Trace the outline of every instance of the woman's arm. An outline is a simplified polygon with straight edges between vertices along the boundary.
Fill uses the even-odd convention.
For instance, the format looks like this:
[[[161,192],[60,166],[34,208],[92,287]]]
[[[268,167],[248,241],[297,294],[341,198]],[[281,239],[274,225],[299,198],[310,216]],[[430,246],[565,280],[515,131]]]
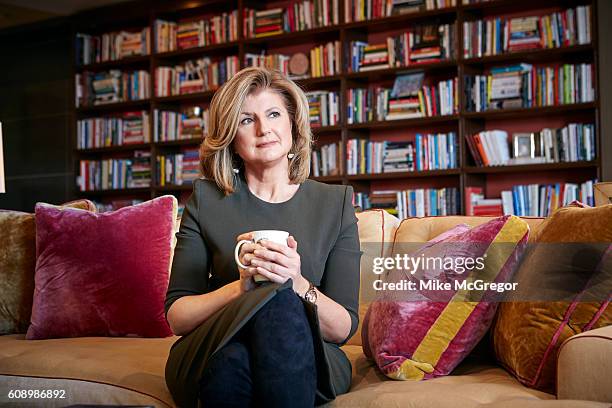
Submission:
[[[210,316],[227,304],[241,295],[240,280],[228,284],[214,291],[200,295],[183,296],[176,300],[171,306],[167,314],[167,320],[173,333],[180,336],[187,334],[203,322],[207,320]]]

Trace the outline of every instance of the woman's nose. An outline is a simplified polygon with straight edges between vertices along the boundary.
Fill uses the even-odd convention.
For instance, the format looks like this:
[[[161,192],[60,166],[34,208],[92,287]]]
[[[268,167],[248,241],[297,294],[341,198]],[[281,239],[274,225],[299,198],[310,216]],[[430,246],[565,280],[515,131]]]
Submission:
[[[267,120],[265,119],[261,119],[259,122],[259,136],[263,136],[270,132],[271,130],[270,126]]]

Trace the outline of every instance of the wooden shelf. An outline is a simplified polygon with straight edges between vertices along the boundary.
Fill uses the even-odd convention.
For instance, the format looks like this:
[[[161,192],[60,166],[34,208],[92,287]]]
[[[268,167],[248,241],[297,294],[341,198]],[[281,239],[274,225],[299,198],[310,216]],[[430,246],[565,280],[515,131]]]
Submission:
[[[89,106],[77,108],[76,112],[81,115],[86,114],[91,114],[111,112],[116,111],[139,110],[143,109],[144,110],[148,109],[150,101],[149,99],[142,99],[140,100],[135,100],[123,102],[105,104],[99,105]]]
[[[460,115],[468,119],[504,119],[530,117],[546,115],[553,115],[566,114],[569,112],[585,112],[594,110],[597,105],[593,102],[587,102],[589,103],[571,104],[550,106],[526,108],[492,110],[488,110],[483,112],[466,112]]]
[[[200,47],[196,47],[153,54],[154,58],[161,59],[178,59],[190,57],[200,57],[204,54],[217,54],[230,53],[234,52],[238,54],[239,44],[236,40],[232,42],[222,43]]]
[[[84,155],[91,154],[99,154],[129,151],[146,149],[150,149],[151,143],[144,143],[142,144],[126,144],[122,145],[110,146],[100,148],[82,149],[75,149],[75,153]]]
[[[144,193],[151,194],[151,188],[147,187],[142,188],[136,188],[116,189],[106,190],[84,191],[80,191],[78,192],[80,195],[94,197],[98,196],[117,195],[125,195],[146,194]]]
[[[146,67],[147,71],[149,68],[150,55],[145,55],[143,56],[136,56],[128,57],[117,60],[107,61],[103,62],[84,65],[76,67],[76,71],[99,71],[108,69],[129,67],[130,66],[141,66]]]
[[[440,176],[456,176],[461,174],[461,169],[447,169],[445,170],[436,170],[418,171],[396,172],[351,175],[346,176],[347,180],[352,181],[376,180],[391,179],[416,178],[422,178]]]
[[[310,78],[298,79],[294,81],[303,87],[307,88],[307,91],[311,89],[314,90],[313,86],[314,87],[319,86],[326,86],[335,85],[337,86],[343,77],[343,75],[339,75]]]
[[[515,52],[511,52],[495,55],[480,57],[474,57],[461,60],[465,65],[481,66],[504,63],[523,62],[546,62],[553,61],[561,57],[566,58],[575,58],[581,55],[592,56],[593,48],[592,44],[579,45],[564,47],[544,49],[536,49],[527,51]]]
[[[159,142],[155,142],[154,145],[158,147],[165,147],[188,146],[198,146],[202,143],[202,139],[179,139],[181,140],[176,140]]]
[[[428,72],[448,70],[448,71],[452,70],[457,71],[457,62],[454,60],[446,60],[442,61],[427,63],[421,63],[413,64],[408,66],[360,72],[353,72],[344,74],[347,80],[363,80],[376,81],[393,79],[394,76],[413,72],[423,71]]]
[[[318,135],[327,133],[331,133],[338,132],[342,130],[342,126],[338,125],[334,126],[330,126],[316,127],[311,127],[313,134]]]
[[[458,115],[445,115],[443,116],[438,116],[407,119],[399,120],[377,121],[346,125],[347,129],[352,130],[359,130],[395,128],[413,126],[423,126],[437,124],[453,123],[458,121],[459,117]]]
[[[212,97],[216,91],[209,90],[209,91],[176,95],[161,97],[156,97],[153,99],[155,103],[163,104],[164,103],[189,102],[196,102],[209,101]]]
[[[343,178],[342,176],[321,176],[317,177],[311,176],[310,178],[313,180],[320,182],[327,183],[337,183],[342,182]]]
[[[255,46],[264,45],[273,42],[275,46],[282,45],[292,45],[301,42],[316,42],[324,40],[328,40],[334,37],[338,37],[340,32],[341,25],[331,25],[333,26],[321,27],[308,30],[285,33],[271,36],[256,38],[247,38],[242,41],[245,46]]]
[[[407,23],[419,20],[438,20],[445,17],[456,18],[457,7],[442,8],[444,9],[427,10],[381,18],[355,22],[346,23],[341,27],[347,30],[365,30],[369,32],[381,32],[398,29],[406,28],[406,23]]]
[[[480,167],[472,166],[463,168],[464,172],[471,174],[483,174],[506,173],[524,172],[545,171],[549,171],[569,169],[578,169],[595,168],[599,165],[594,161],[580,161],[578,162],[544,163],[517,165],[495,166]]]

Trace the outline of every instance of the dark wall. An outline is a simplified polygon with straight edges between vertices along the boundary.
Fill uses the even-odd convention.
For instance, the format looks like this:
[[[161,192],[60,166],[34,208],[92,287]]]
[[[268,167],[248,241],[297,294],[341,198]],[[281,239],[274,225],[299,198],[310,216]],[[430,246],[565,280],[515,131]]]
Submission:
[[[73,121],[71,30],[65,19],[58,19],[39,24],[0,32],[0,53],[2,62],[0,66],[0,119],[2,123],[5,161],[6,193],[0,195],[0,208],[27,211],[32,211],[36,202],[43,201],[56,204],[70,200],[74,195],[74,174],[72,158],[73,146],[71,132]]]

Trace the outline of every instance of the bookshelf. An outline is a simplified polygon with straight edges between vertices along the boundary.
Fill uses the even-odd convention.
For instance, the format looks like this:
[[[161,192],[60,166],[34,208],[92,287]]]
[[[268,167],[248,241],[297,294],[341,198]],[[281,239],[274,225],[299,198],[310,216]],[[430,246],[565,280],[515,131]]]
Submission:
[[[297,83],[306,91],[331,91],[339,94],[339,121],[337,125],[313,128],[315,148],[334,143],[345,148],[350,139],[362,139],[377,141],[415,141],[415,134],[456,133],[458,167],[450,169],[348,175],[346,169],[346,151],[342,151],[343,158],[338,164],[342,173],[317,177],[318,181],[337,184],[352,184],[358,193],[423,188],[454,188],[458,191],[457,213],[466,214],[466,187],[481,187],[485,198],[499,198],[500,191],[517,184],[534,183],[580,183],[594,179],[602,180],[603,155],[600,121],[600,92],[598,64],[597,0],[569,0],[561,2],[550,0],[496,0],[464,5],[464,0],[456,0],[456,6],[426,10],[362,21],[345,21],[347,0],[338,0],[339,24],[257,38],[246,38],[243,32],[243,12],[246,8],[269,9],[291,5],[295,1],[256,2],[245,0],[228,1],[200,0],[173,2],[132,2],[82,13],[74,18],[74,33],[97,35],[116,30],[136,30],[154,26],[156,21],[192,21],[238,10],[238,40],[229,42],[161,52],[155,52],[155,34],[151,28],[151,53],[74,67],[76,73],[99,72],[111,69],[148,71],[151,83],[150,96],[144,99],[75,108],[74,140],[77,135],[77,121],[81,119],[111,116],[134,111],[148,111],[150,141],[141,144],[74,150],[76,174],[81,160],[128,158],[135,150],[148,151],[151,158],[151,187],[77,192],[103,202],[121,199],[146,199],[164,194],[175,194],[181,202],[190,194],[190,185],[161,185],[155,177],[158,171],[157,156],[173,154],[199,146],[199,139],[156,141],[153,134],[155,110],[179,111],[191,106],[207,107],[214,93],[214,88],[190,94],[156,96],[154,89],[157,67],[172,66],[207,56],[213,60],[237,55],[241,69],[245,67],[245,55],[249,53],[293,54],[335,41],[342,44],[340,72],[331,76],[297,79]],[[593,84],[595,97],[592,101],[552,106],[516,107],[476,112],[467,109],[467,77],[486,74],[490,69],[519,63],[531,64],[536,68],[556,65],[588,63],[593,65]],[[586,5],[590,6],[590,42],[583,44],[566,45],[554,48],[525,49],[480,57],[463,56],[464,23],[501,17],[506,19],[525,16],[540,16]],[[595,129],[596,159],[589,161],[523,164],[495,166],[476,166],[465,137],[484,130],[503,129],[510,135],[517,132],[537,132],[544,128],[560,128],[570,123],[592,123]],[[362,123],[349,123],[346,109],[349,88],[391,87],[395,76],[423,71],[428,85],[456,77],[457,112],[441,116],[436,115],[397,120],[374,120]],[[418,26],[452,24],[452,54],[447,58],[403,66],[351,73],[348,67],[348,45],[351,41],[384,42],[386,37],[394,36]]]

